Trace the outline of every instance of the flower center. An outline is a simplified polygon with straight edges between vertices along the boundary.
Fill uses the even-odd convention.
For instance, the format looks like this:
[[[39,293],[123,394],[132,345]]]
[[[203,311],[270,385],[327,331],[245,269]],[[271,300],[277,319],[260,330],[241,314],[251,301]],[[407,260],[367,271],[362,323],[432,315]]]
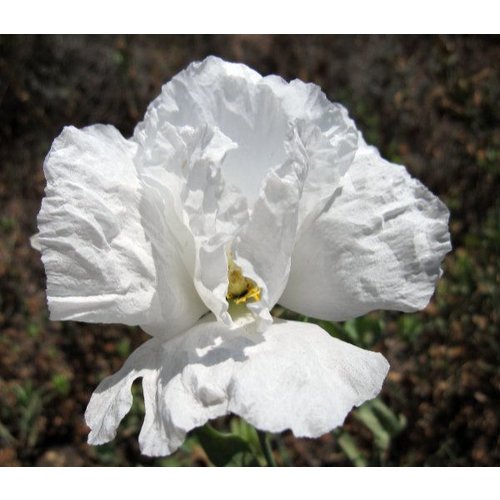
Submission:
[[[228,255],[228,291],[226,297],[228,301],[232,301],[236,304],[244,304],[251,300],[254,301],[259,301],[261,297],[261,290],[254,281],[247,277],[243,276],[241,268],[233,262],[232,255]]]

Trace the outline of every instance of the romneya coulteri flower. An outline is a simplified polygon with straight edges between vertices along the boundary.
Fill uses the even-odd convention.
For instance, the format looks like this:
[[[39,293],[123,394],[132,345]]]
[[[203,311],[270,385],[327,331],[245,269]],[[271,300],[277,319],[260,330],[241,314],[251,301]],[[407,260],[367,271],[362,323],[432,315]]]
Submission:
[[[67,127],[55,141],[44,163],[47,186],[38,220],[38,240],[47,276],[48,303],[52,319],[137,325],[153,337],[131,354],[120,371],[102,381],[93,394],[85,414],[91,445],[110,441],[132,404],[131,383],[141,376],[146,413],[139,438],[142,453],[154,456],[171,454],[182,444],[187,432],[216,417],[234,412],[261,430],[276,432],[291,429],[296,436],[316,437],[342,424],[350,409],[379,394],[389,365],[381,354],[369,352],[336,339],[314,324],[274,319],[269,312],[277,304],[307,316],[340,322],[377,309],[416,311],[427,305],[440,274],[440,262],[450,249],[447,208],[402,167],[385,161],[375,148],[367,145],[342,105],[331,103],[316,85],[296,80],[289,83],[274,75],[264,77],[246,66],[210,57],[189,66],[164,86],[129,140],[111,126]]]

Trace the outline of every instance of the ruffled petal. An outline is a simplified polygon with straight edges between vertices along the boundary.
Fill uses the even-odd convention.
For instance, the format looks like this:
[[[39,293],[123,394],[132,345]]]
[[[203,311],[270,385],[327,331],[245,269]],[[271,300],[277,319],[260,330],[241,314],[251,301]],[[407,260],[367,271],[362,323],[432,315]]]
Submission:
[[[287,159],[286,142],[290,124],[301,120],[317,130],[324,140],[322,146],[330,149],[328,166],[335,171],[345,170],[353,159],[357,140],[356,128],[343,107],[330,102],[318,86],[295,80],[289,83],[276,76],[263,77],[243,64],[230,63],[212,56],[201,62],[193,63],[164,86],[161,95],[150,104],[144,120],[136,128],[134,136],[139,142],[154,129],[162,128],[162,124],[169,123],[177,127],[189,126],[196,128],[206,124],[216,127],[237,146],[227,154],[222,165],[224,177],[244,194],[251,205],[256,201],[263,186],[263,180],[269,172],[283,164]],[[324,185],[311,178],[311,186]]]
[[[172,201],[166,194],[162,184],[156,185],[149,179],[141,178],[143,194],[141,205],[141,212],[143,216],[143,225],[148,239],[151,243],[156,271],[156,293],[157,313],[140,324],[141,328],[151,335],[158,336],[163,338],[173,336],[193,325],[208,309],[198,294],[193,280],[195,253],[196,252],[191,232],[177,218],[174,210]]]
[[[304,218],[339,187],[340,180],[351,164],[355,156],[358,143],[358,132],[352,119],[348,116],[348,112],[341,104],[330,102],[319,86],[296,79],[288,83],[279,77],[273,75],[263,78],[265,85],[269,86],[280,100],[283,109],[289,120],[296,124],[298,141],[287,141],[284,148],[290,153],[297,157],[297,149],[303,149],[300,153],[309,166],[308,173],[301,199],[300,220],[299,226]]]
[[[345,150],[343,156],[321,131],[317,125],[312,125],[301,120],[291,123],[285,146],[288,159],[279,168],[271,170],[264,179],[259,197],[255,203],[249,221],[236,239],[234,247],[237,262],[249,272],[249,276],[257,282],[262,279],[264,293],[261,303],[270,309],[276,304],[287,284],[292,253],[301,227],[316,213],[323,208],[333,193],[340,188],[342,178],[349,166],[352,157],[345,151],[353,149],[346,142],[342,143]]]
[[[132,354],[121,370],[101,383],[90,400],[85,417],[90,429],[89,444],[101,444],[114,438],[119,422],[129,410],[132,402],[130,388],[134,379],[142,376],[146,415],[139,438],[141,450],[144,454],[155,456],[170,454],[181,445],[187,433],[210,419],[232,412],[241,416],[260,429],[277,432],[290,428],[297,436],[316,437],[341,424],[352,407],[376,396],[380,390],[389,366],[381,354],[371,353],[332,338],[316,325],[277,320],[262,336],[256,332],[256,321],[244,322],[231,329],[211,319],[201,322],[184,334],[166,342],[152,339]]]
[[[290,156],[282,166],[269,172],[263,182],[263,187],[252,211],[250,219],[236,239],[233,248],[237,263],[244,269],[248,276],[255,280],[263,288],[262,306],[270,310],[279,299],[287,283],[291,257],[297,233],[300,201],[309,166],[299,145],[303,147],[296,124],[290,127],[288,142],[294,144],[289,146]]]
[[[150,203],[143,197],[143,188],[134,164],[138,145],[124,139],[114,127],[97,125],[80,130],[68,126],[55,141],[44,163],[44,169],[47,180],[46,193],[38,219],[39,229],[38,241],[46,271],[48,303],[52,320],[76,320],[92,322],[118,322],[131,325],[144,324],[148,332],[163,334],[167,323],[172,335],[193,325],[206,310],[198,297],[191,279],[183,266],[179,251],[173,244],[173,237],[167,228],[160,227]],[[161,239],[161,245],[150,244]],[[148,325],[159,325],[158,330]]]
[[[92,395],[85,414],[85,419],[91,430],[88,437],[89,444],[97,445],[105,443],[113,439],[116,435],[117,427],[126,414],[130,411],[133,401],[131,390],[132,384],[137,377],[152,377],[156,372],[158,364],[157,360],[161,344],[157,339],[152,339],[144,344],[131,354],[123,366],[118,372],[102,381]],[[148,416],[150,412],[149,409],[151,404],[148,398],[148,405],[146,411]],[[145,399],[151,394],[145,392]]]
[[[264,335],[265,341],[245,349],[246,360],[242,362],[235,373],[230,389],[229,411],[239,415],[257,428],[271,432],[280,432],[290,428],[297,437],[317,437],[341,425],[352,408],[378,395],[390,366],[381,354],[364,350],[332,337],[317,325],[290,321],[276,320],[273,325]]]
[[[209,57],[203,61],[192,63],[189,67],[172,78],[162,89],[161,95],[150,104],[143,122],[137,125],[134,135],[138,139],[153,128],[161,127],[163,123],[169,123],[177,127],[189,126],[197,129],[206,124],[217,127],[226,136],[238,147],[228,153],[223,165],[225,178],[246,194],[249,200],[253,200],[257,197],[262,179],[270,168],[281,164],[285,158],[283,141],[287,128],[287,119],[273,93],[270,89],[259,84],[263,77],[243,64],[229,63],[215,57]]]
[[[136,160],[146,199],[156,208],[157,220],[171,230],[176,237],[176,243],[183,258],[184,266],[190,273],[198,294],[205,305],[221,320],[227,324],[231,323],[226,299],[227,287],[227,256],[226,247],[248,218],[248,210],[245,198],[225,184],[221,171],[220,164],[229,150],[234,147],[233,143],[216,128],[205,125],[198,127],[176,127],[168,123],[155,126],[148,121],[149,128],[136,136],[139,146]],[[156,240],[154,233],[151,240]]]
[[[140,186],[132,160],[136,146],[126,141],[112,126],[93,126],[82,130],[67,126],[54,142],[44,164],[44,169],[47,180],[46,194],[38,218],[39,231],[38,240],[47,276],[47,292],[52,320],[70,319],[95,322],[117,322],[136,324],[150,317],[155,291],[156,274],[150,246],[142,228],[140,210]]]
[[[449,213],[446,207],[419,182],[411,177],[404,167],[392,164],[382,159],[375,148],[366,146],[360,138],[360,145],[354,161],[346,176],[347,182],[331,196],[320,212],[305,222],[294,250],[288,284],[279,302],[286,307],[306,315],[324,319],[341,321],[378,309],[413,311],[421,309],[428,303],[440,274],[440,264],[446,253],[451,249],[448,222]]]
[[[103,380],[92,396],[85,414],[86,421],[91,430],[88,440],[90,444],[102,444],[114,438],[119,423],[130,409],[132,401],[130,386],[136,378],[143,377],[142,381],[145,405],[145,417],[139,438],[139,442],[142,453],[152,456],[161,456],[170,454],[180,446],[189,431],[202,425],[210,419],[227,414],[228,400],[228,388],[235,364],[243,360],[245,347],[254,343],[259,338],[253,329],[240,335],[233,335],[231,330],[221,323],[213,320],[203,321],[185,333],[163,343],[156,339],[150,340],[133,353],[119,372]]]

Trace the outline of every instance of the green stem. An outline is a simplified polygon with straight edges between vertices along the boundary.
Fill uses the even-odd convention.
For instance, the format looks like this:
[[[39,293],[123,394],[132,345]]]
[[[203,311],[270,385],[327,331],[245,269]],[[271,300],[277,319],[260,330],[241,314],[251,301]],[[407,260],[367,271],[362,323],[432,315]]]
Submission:
[[[275,467],[277,466],[272,453],[267,434],[263,431],[257,430],[260,445],[267,463],[267,467]]]

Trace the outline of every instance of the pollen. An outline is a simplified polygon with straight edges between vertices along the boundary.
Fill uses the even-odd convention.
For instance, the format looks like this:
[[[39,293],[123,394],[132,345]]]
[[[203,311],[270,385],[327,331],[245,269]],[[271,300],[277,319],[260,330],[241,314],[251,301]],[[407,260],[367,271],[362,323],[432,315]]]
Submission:
[[[236,304],[244,304],[250,301],[259,301],[261,298],[261,290],[254,281],[247,277],[243,276],[242,270],[239,266],[235,264],[231,255],[228,255],[228,291],[226,297],[228,301],[232,301]]]

